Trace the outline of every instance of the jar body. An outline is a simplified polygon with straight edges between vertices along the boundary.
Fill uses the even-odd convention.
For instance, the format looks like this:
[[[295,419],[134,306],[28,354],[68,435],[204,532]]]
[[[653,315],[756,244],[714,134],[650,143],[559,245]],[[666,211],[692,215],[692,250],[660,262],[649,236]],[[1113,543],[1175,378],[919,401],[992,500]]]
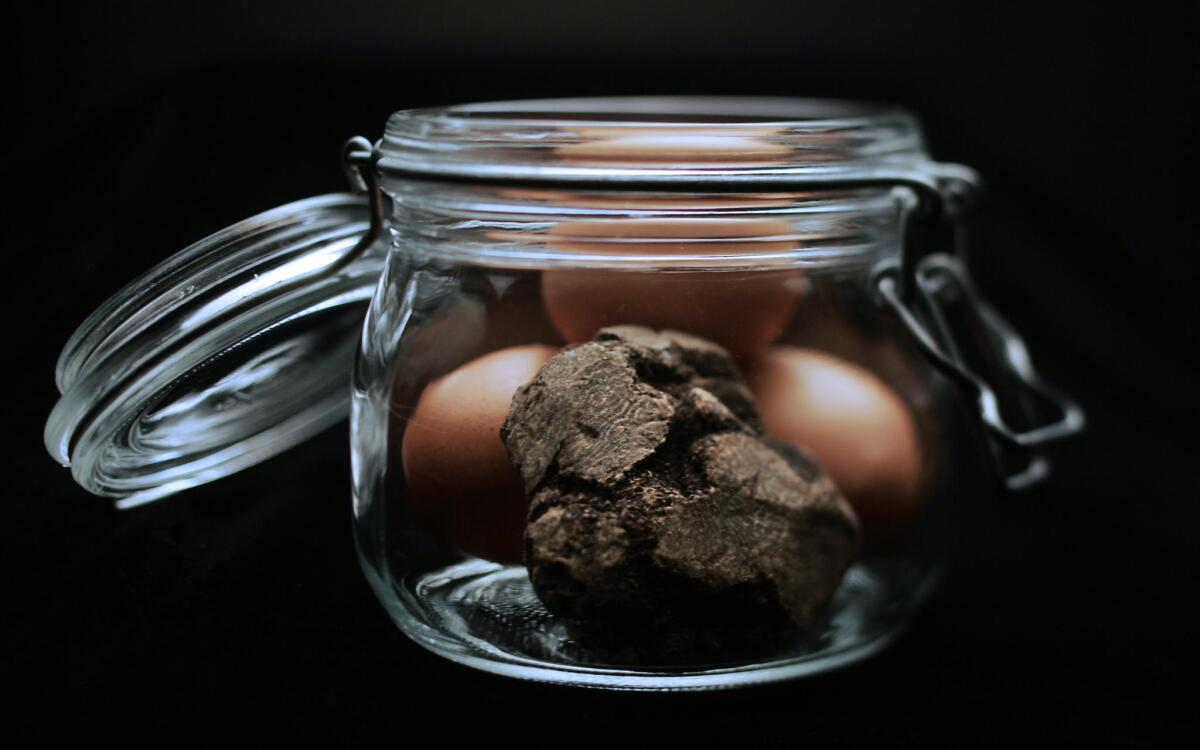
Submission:
[[[953,389],[927,365],[903,332],[872,300],[871,269],[900,252],[893,198],[884,190],[831,193],[744,193],[516,188],[395,180],[384,183],[395,207],[389,221],[391,253],[367,319],[355,373],[352,418],[356,537],[363,565],[377,594],[406,635],[443,656],[494,672],[536,680],[625,689],[715,688],[819,672],[865,656],[893,638],[935,583],[951,551],[959,505],[968,500],[966,418]],[[782,637],[706,641],[702,649],[685,638],[614,642],[589,635],[588,623],[545,607],[526,564],[537,565],[526,491],[501,432],[516,388],[532,379],[549,357],[590,340],[605,327],[625,325],[686,332],[726,349],[757,404],[762,437],[799,447],[817,460],[853,507],[861,532],[858,550],[827,605]],[[756,614],[731,618],[751,633]]]

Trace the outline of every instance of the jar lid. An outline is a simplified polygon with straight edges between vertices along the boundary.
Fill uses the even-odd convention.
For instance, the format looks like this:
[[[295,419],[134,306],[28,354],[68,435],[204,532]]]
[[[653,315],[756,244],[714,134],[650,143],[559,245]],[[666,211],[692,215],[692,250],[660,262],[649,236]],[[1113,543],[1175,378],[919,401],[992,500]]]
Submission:
[[[77,329],[60,356],[55,376],[61,395],[44,429],[47,450],[71,470],[77,482],[95,494],[119,498],[118,508],[141,504],[227,475],[284,451],[343,418],[348,411],[349,375],[364,313],[383,266],[386,248],[369,240],[370,213],[366,197],[330,193],[269,210],[209,236],[163,262],[110,298]]]

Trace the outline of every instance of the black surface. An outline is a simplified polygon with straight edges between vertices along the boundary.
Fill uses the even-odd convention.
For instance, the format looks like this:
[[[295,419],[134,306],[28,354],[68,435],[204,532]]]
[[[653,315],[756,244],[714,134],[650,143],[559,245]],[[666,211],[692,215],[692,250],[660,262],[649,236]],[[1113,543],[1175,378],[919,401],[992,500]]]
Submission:
[[[1197,354],[1195,250],[1195,123],[1185,112],[1196,93],[1190,22],[1141,10],[1058,10],[960,4],[918,9],[908,4],[640,4],[615,0],[583,6],[522,3],[407,7],[382,3],[260,3],[253,6],[29,8],[12,28],[5,182],[20,194],[5,213],[9,445],[6,452],[0,666],[6,729],[17,745],[94,741],[194,743],[252,738],[345,745],[410,743],[419,732],[561,747],[599,739],[636,745],[645,733],[790,747],[1026,745],[1047,740],[1139,747],[1164,745],[1192,719],[1185,691],[1197,666],[1188,606],[1195,603]],[[337,153],[348,135],[378,136],[389,111],[413,105],[522,96],[657,92],[836,95],[900,101],[922,114],[936,157],[975,165],[992,188],[976,223],[974,265],[983,286],[1028,336],[1044,371],[1073,389],[1089,409],[1091,432],[1057,452],[1058,473],[1047,486],[1020,498],[979,498],[960,559],[945,586],[904,638],[884,655],[835,674],[772,687],[709,695],[615,695],[533,686],[471,672],[422,652],[392,626],[358,571],[351,535],[346,427],[258,468],[137,512],[118,513],[76,487],[40,448],[41,425],[54,401],[53,360],[75,324],[128,278],[193,240],[238,218],[295,198],[342,188]]]

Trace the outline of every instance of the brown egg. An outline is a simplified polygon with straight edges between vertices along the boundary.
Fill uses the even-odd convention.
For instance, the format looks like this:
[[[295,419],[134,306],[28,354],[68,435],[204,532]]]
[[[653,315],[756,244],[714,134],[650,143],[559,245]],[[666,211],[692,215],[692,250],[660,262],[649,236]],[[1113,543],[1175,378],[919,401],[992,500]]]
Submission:
[[[530,345],[499,350],[468,362],[425,387],[403,436],[402,457],[412,512],[462,551],[499,562],[520,562],[522,555],[527,503],[520,477],[499,435],[515,390],[533,377],[542,364],[558,351],[554,347]]]
[[[584,253],[605,254],[636,254],[694,256],[724,256],[755,253],[785,252],[799,247],[791,223],[785,220],[753,218],[696,218],[595,219],[558,222],[546,233],[551,245],[557,248]]]
[[[772,139],[779,131],[769,128],[691,127],[616,127],[610,126],[580,129],[577,134],[584,140],[556,147],[553,152],[561,161],[584,165],[614,165],[669,164],[673,166],[696,164],[709,166],[717,164],[760,165],[783,163],[792,152],[792,146]]]
[[[787,342],[798,347],[822,351],[841,358],[879,375],[913,410],[924,435],[927,431],[932,399],[931,385],[919,353],[878,324],[885,319],[869,319],[876,311],[868,307],[864,314],[860,307],[871,304],[843,291],[839,293],[828,286],[814,283],[813,288],[801,300],[793,318],[796,325],[785,334]]]
[[[569,342],[589,341],[600,328],[623,323],[686,331],[715,341],[743,360],[756,356],[786,328],[798,300],[809,282],[799,270],[745,271],[662,271],[559,269],[542,272],[542,294],[548,315],[561,335]],[[553,228],[554,246],[571,252],[676,255],[719,255],[778,252],[794,249],[798,242],[788,237],[792,227],[785,221],[758,219],[637,219],[564,222]]]
[[[502,188],[496,188],[496,195],[502,198],[575,207],[646,211],[682,209],[721,209],[744,208],[750,209],[783,206],[815,197],[813,193],[787,192],[761,193],[662,194],[640,193],[635,195],[597,191],[593,192],[573,192],[540,188]]]
[[[759,361],[748,375],[767,433],[810,450],[824,466],[859,515],[868,547],[886,546],[910,527],[923,503],[923,463],[917,423],[905,403],[877,376],[851,363],[820,351],[778,346]]]

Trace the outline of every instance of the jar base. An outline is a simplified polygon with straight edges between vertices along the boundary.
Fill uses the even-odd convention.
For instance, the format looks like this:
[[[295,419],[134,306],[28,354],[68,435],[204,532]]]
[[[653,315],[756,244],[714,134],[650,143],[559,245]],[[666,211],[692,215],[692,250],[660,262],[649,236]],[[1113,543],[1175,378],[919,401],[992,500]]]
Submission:
[[[724,689],[822,673],[862,660],[884,648],[902,631],[911,614],[940,578],[936,570],[917,571],[868,562],[853,565],[825,613],[786,642],[750,658],[720,660],[710,659],[660,666],[629,665],[577,641],[563,621],[545,609],[534,593],[525,568],[473,559],[392,585],[367,571],[375,588],[400,628],[420,645],[453,661],[482,670],[521,679],[603,689],[661,691]]]

